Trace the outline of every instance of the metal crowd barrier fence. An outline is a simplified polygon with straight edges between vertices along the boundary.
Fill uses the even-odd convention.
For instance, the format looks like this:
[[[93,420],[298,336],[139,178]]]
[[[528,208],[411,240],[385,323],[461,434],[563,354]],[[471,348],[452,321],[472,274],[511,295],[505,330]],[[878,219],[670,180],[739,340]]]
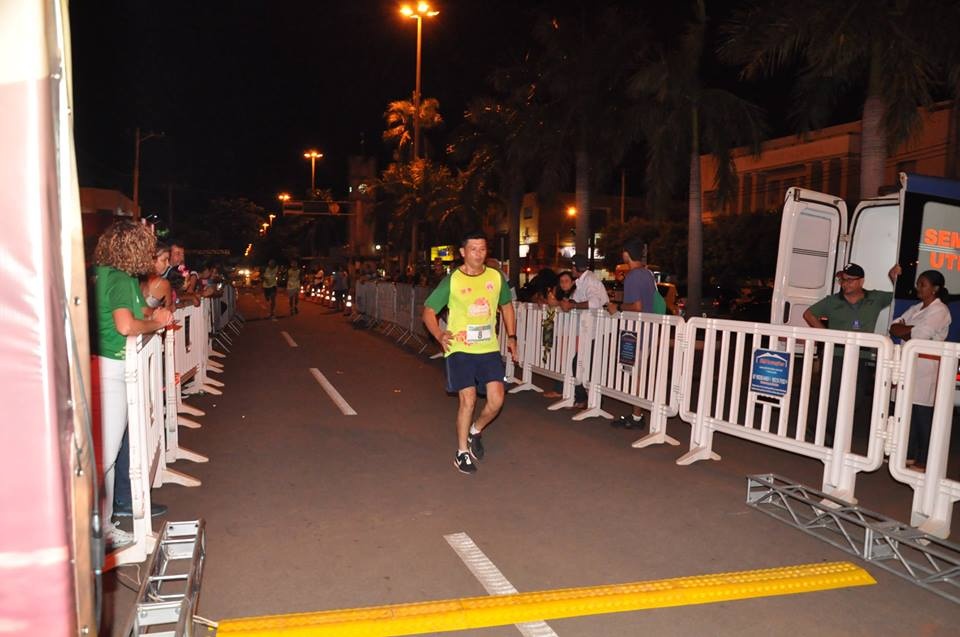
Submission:
[[[516,366],[510,353],[507,346],[508,342],[506,327],[501,319],[498,329],[498,342],[500,350],[500,355],[503,357],[505,365],[505,372],[504,381],[507,383],[518,384],[522,381],[516,375]],[[523,360],[520,348],[520,342],[519,335],[522,328],[521,319],[519,313],[519,305],[516,301],[512,303],[514,309],[517,323],[516,328],[518,355],[518,364]],[[424,299],[427,297],[425,292]]]
[[[548,407],[553,410],[572,405],[574,398],[574,385],[578,377],[573,368],[573,359],[576,354],[581,316],[586,313],[578,311],[562,312],[549,307],[528,303],[517,303],[516,308],[519,363],[521,367],[520,384],[509,391],[515,393],[527,390],[542,391],[532,380],[533,373],[563,382],[562,399]]]
[[[157,538],[152,528],[150,488],[161,485],[165,466],[164,441],[164,410],[161,336],[157,333],[127,337],[125,356],[125,373],[130,461],[130,480],[134,543],[109,555],[106,562],[107,569],[129,563],[142,562],[154,550]]]
[[[203,392],[218,395],[222,393],[217,386],[223,383],[207,378],[208,360],[210,349],[208,326],[209,322],[209,299],[203,299],[200,306],[189,306],[177,309],[174,316],[176,321],[180,324],[182,337],[175,340],[175,361],[177,377],[184,392],[188,394]]]
[[[377,293],[377,325],[383,328],[384,334],[389,336],[394,331],[398,328],[396,323],[397,319],[397,284],[388,282],[380,283],[379,281],[376,285]]]
[[[390,282],[358,282],[356,286],[356,297],[351,320],[372,327],[380,328],[385,335],[395,338],[399,344],[407,344],[413,339],[419,347],[418,352],[423,352],[432,340],[422,322],[422,307],[430,291],[428,288]]]
[[[610,416],[601,407],[603,396],[651,411],[649,433],[632,444],[638,448],[661,443],[679,444],[666,434],[667,418],[678,415],[691,426],[689,451],[676,461],[682,465],[719,457],[713,450],[713,434],[721,432],[823,462],[822,492],[854,504],[856,475],[878,469],[888,454],[890,475],[915,490],[910,523],[932,536],[948,537],[954,501],[960,500],[960,482],[946,477],[954,410],[955,380],[960,344],[911,340],[902,348],[880,335],[696,318],[687,323],[678,317],[629,313],[611,316],[605,312],[555,312],[544,306],[522,303],[516,305],[520,379],[514,377],[501,326],[501,352],[507,366],[507,377],[518,385],[509,391],[542,390],[532,382],[533,373],[562,382],[562,398],[549,409],[572,405],[574,385],[583,382],[588,390],[587,409],[573,417]],[[932,427],[925,471],[908,470],[906,450],[910,432],[917,361],[924,359],[940,359]],[[898,390],[891,410],[891,389],[896,382]],[[574,370],[573,355],[578,353],[578,364]]]
[[[217,299],[203,299],[200,307],[192,306],[178,309],[173,316],[179,327],[161,332],[127,337],[125,360],[125,375],[127,395],[134,544],[113,553],[107,558],[107,567],[144,561],[153,551],[157,542],[151,519],[151,488],[171,483],[191,487],[200,486],[200,481],[167,466],[179,460],[207,462],[207,457],[179,446],[178,426],[200,427],[199,423],[179,415],[185,413],[203,417],[204,411],[190,407],[182,402],[181,390],[184,379],[192,376],[196,391],[222,393],[208,385],[212,379],[206,379],[207,357],[212,350],[209,330],[220,320],[221,326],[243,321],[236,312],[236,298],[234,294],[227,297],[219,317],[214,308]]]
[[[208,457],[182,447],[179,443],[179,426],[183,425],[192,428],[199,428],[201,424],[179,415],[187,409],[183,403],[175,369],[175,355],[178,330],[168,329],[165,334],[164,345],[165,436],[165,461],[169,464],[181,459],[201,463],[208,462]],[[201,484],[199,480],[188,475],[170,470],[170,478],[163,481],[168,482],[175,482],[184,486],[195,487]],[[201,410],[192,410],[195,415],[205,415]]]
[[[889,402],[893,344],[888,338],[874,334],[769,325],[726,320],[694,318],[687,325],[683,358],[681,418],[691,424],[690,451],[676,461],[683,465],[706,459],[720,459],[713,451],[713,435],[717,431],[820,460],[824,465],[822,492],[853,503],[857,472],[877,470],[883,461],[883,439]],[[855,403],[860,402],[861,411],[866,408],[869,399],[870,419],[866,454],[852,450]],[[858,400],[858,375],[868,379],[873,368],[875,373],[869,388],[870,396]],[[702,360],[697,366],[694,349],[702,335]],[[830,426],[835,414],[835,432]]]
[[[675,348],[676,341],[684,334],[684,320],[674,316],[631,312],[619,313],[614,316],[603,310],[597,310],[594,319],[593,348],[587,409],[575,418],[580,419],[597,416],[609,418],[613,416],[601,409],[601,398],[605,396],[650,411],[649,434],[633,443],[636,448],[665,443],[678,446],[680,442],[666,434],[667,419],[679,413],[679,390],[680,383],[681,361],[673,360],[671,372],[671,359],[684,350]]]
[[[960,482],[947,478],[948,453],[950,448],[956,390],[955,381],[960,355],[960,344],[918,340],[910,340],[901,348],[898,368],[895,372],[897,391],[893,432],[888,438],[889,461],[888,466],[891,476],[898,481],[908,485],[914,492],[910,524],[929,534],[942,538],[948,537],[950,532],[953,503],[960,499]],[[919,444],[927,447],[927,460],[923,472],[907,468],[908,441],[912,430],[917,424],[912,422],[912,408],[916,397],[918,366],[922,360],[924,364],[939,363],[934,379],[920,375],[920,383],[935,382],[932,424],[928,439],[920,438]]]

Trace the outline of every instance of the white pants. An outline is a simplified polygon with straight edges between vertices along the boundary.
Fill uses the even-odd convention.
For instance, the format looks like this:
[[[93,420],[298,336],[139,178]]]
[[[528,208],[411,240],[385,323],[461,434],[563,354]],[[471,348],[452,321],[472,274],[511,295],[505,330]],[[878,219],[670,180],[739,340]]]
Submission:
[[[127,425],[127,404],[126,385],[124,377],[125,361],[98,357],[100,377],[101,433],[101,448],[103,491],[105,499],[101,508],[104,527],[109,524],[113,513],[113,506],[115,471],[116,462]]]

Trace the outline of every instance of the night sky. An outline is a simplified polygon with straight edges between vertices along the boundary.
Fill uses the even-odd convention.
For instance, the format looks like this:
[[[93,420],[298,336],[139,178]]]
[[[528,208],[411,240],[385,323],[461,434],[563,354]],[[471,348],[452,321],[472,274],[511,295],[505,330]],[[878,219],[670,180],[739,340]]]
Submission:
[[[414,87],[416,22],[398,15],[399,2],[388,0],[329,1],[257,0],[194,2],[145,2],[138,0],[101,0],[71,3],[77,146],[81,185],[119,189],[131,195],[135,128],[166,134],[142,143],[141,201],[148,213],[166,211],[168,185],[173,185],[174,208],[180,216],[218,196],[243,196],[273,208],[277,192],[303,193],[309,186],[309,162],[302,157],[303,150],[314,146],[326,154],[318,166],[317,184],[344,196],[347,156],[362,151],[377,157],[381,170],[390,156],[382,141],[383,113],[389,100],[409,99]],[[486,79],[496,67],[517,63],[530,46],[535,3],[500,0],[440,0],[432,4],[441,15],[424,23],[423,95],[439,98],[446,125],[438,136],[451,133],[462,121],[463,108],[472,97],[490,92]],[[648,14],[662,36],[670,37],[670,25],[682,24],[673,3],[648,2]],[[734,71],[716,71],[731,82]],[[767,92],[766,101],[776,100],[776,92]]]

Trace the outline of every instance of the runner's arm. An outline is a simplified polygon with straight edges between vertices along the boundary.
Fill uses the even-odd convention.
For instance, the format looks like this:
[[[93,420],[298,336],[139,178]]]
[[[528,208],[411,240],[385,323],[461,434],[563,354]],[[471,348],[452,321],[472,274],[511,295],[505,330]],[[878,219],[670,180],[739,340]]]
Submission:
[[[507,347],[514,361],[518,360],[517,340],[516,331],[516,320],[515,311],[511,301],[500,306],[502,320],[507,334]]]

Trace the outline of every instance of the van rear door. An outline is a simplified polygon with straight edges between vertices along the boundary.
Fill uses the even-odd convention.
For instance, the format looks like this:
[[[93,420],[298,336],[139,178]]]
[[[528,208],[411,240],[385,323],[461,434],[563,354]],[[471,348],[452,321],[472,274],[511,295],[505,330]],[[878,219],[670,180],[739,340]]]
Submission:
[[[836,273],[845,256],[846,238],[846,205],[841,199],[818,192],[792,187],[786,192],[781,225],[777,265],[771,311],[771,324],[807,325],[801,316],[809,306],[834,291]]]
[[[851,220],[850,229],[850,238],[847,250],[847,262],[857,263],[865,269],[864,289],[893,292],[893,285],[888,276],[890,268],[897,262],[901,223],[899,195],[895,193],[885,197],[866,200],[858,204]],[[882,311],[878,317],[874,331],[879,334],[887,334],[891,318],[892,306]]]

